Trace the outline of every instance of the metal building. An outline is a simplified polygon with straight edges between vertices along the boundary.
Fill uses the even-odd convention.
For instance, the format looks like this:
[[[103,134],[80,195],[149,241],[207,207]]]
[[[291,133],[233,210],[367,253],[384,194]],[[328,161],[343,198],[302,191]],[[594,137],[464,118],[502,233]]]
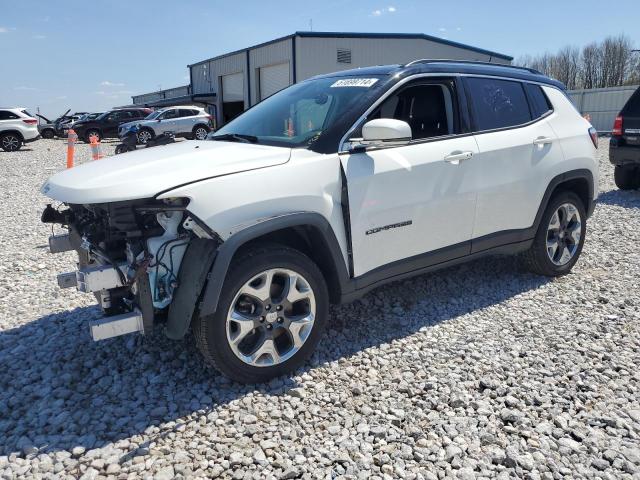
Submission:
[[[132,103],[137,106],[160,107],[182,105],[195,105],[207,108],[215,105],[215,95],[204,94],[196,95],[192,93],[191,85],[182,86],[171,88],[134,96],[132,96]]]
[[[590,121],[599,133],[610,133],[612,129],[615,118],[627,101],[639,86],[620,86],[618,87],[613,87],[590,89],[570,90],[567,94],[581,114],[590,116]]]
[[[208,98],[215,107],[215,113],[218,125],[222,125],[246,109],[278,91],[296,82],[321,74],[360,67],[387,64],[403,64],[419,58],[470,60],[508,64],[513,60],[510,56],[423,34],[338,33],[334,32],[297,32],[290,35],[208,59],[189,65],[191,79],[189,98]],[[139,104],[136,99],[143,96],[134,97],[134,103]]]

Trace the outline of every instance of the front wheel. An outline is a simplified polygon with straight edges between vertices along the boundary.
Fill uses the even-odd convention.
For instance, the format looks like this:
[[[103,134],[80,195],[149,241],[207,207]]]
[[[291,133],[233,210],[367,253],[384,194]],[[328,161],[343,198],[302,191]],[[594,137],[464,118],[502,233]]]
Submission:
[[[153,137],[154,139],[154,134],[151,130],[147,129],[143,129],[138,132],[137,137],[138,143],[142,145],[146,145]]]
[[[614,179],[616,184],[619,189],[623,190],[627,190],[638,189],[640,186],[640,173],[639,169],[633,166],[628,166],[616,165],[614,171]]]
[[[22,145],[22,139],[19,135],[12,133],[6,133],[1,135],[0,136],[0,145],[5,152],[9,152],[16,151],[20,149]]]
[[[586,230],[586,212],[583,203],[574,192],[561,192],[551,198],[542,218],[531,248],[523,254],[523,259],[526,266],[532,272],[547,276],[559,276],[569,273],[577,261],[583,248]]]
[[[318,343],[327,320],[329,298],[326,284],[318,267],[305,254],[293,249],[277,245],[252,249],[232,263],[222,290],[216,311],[213,315],[194,318],[194,335],[197,346],[207,362],[231,379],[243,383],[259,383],[292,371],[304,363],[312,353]]]

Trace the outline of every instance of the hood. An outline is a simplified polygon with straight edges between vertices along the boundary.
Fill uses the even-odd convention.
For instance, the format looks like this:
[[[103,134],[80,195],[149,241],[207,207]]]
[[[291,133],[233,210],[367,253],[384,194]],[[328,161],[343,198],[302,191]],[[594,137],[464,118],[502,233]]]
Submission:
[[[41,192],[54,200],[69,203],[82,204],[101,203],[154,197],[159,193],[186,184],[209,178],[282,164],[289,160],[291,152],[289,148],[220,141],[183,141],[164,146],[147,148],[90,162],[55,174],[43,185]]]

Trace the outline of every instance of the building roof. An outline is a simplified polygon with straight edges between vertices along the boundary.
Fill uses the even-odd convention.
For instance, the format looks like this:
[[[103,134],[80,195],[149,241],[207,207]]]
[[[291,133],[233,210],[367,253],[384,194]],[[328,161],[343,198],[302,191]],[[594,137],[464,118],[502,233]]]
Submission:
[[[564,90],[565,86],[560,82],[550,78],[535,70],[523,67],[508,65],[458,60],[424,59],[415,61],[405,65],[393,65],[366,67],[358,68],[320,75],[312,78],[326,78],[348,76],[382,75],[401,74],[434,73],[460,73],[482,75],[498,76],[531,81],[552,85]]]
[[[238,54],[253,49],[296,37],[311,38],[360,38],[383,39],[421,39],[468,50],[509,61],[513,61],[513,57],[503,54],[457,42],[421,33],[377,33],[355,32],[327,32],[297,31],[295,33],[231,52],[186,65],[190,67],[214,60]]]

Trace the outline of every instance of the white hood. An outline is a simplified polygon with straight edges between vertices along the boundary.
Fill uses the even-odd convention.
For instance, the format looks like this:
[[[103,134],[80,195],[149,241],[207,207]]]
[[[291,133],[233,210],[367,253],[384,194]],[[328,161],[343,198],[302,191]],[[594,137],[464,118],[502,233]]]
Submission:
[[[87,163],[55,174],[43,185],[41,192],[54,200],[78,204],[102,203],[153,197],[160,192],[182,185],[208,178],[286,163],[290,159],[291,150],[287,148],[222,141],[185,141],[165,146],[147,148]]]

